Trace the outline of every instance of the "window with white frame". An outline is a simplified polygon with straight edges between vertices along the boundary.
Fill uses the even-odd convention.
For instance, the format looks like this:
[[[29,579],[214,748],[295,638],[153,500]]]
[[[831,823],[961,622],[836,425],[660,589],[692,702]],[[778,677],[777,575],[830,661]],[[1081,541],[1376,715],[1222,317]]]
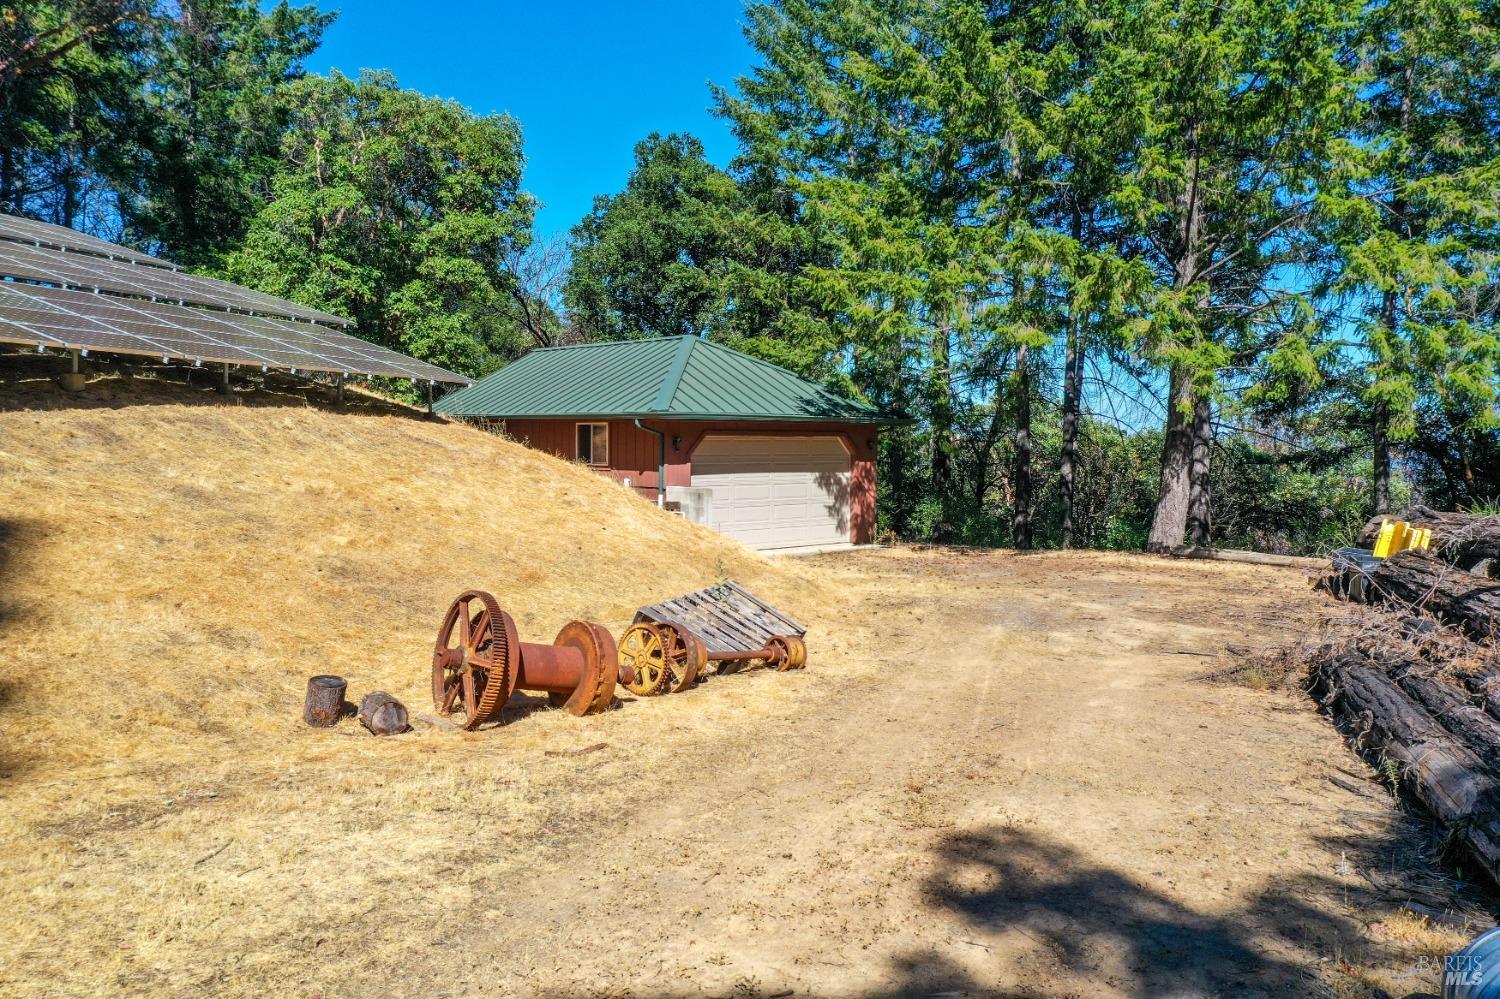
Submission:
[[[580,460],[594,466],[607,466],[609,462],[609,439],[607,423],[577,423],[576,428],[576,456]]]

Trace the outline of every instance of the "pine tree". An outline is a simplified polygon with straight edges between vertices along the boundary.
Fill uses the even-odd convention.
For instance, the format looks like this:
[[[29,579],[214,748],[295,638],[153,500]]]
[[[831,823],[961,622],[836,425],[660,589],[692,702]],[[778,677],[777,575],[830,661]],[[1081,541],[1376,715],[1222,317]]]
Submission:
[[[1152,267],[1156,281],[1149,312],[1133,329],[1141,349],[1166,368],[1168,389],[1160,491],[1147,547],[1156,550],[1175,549],[1186,537],[1190,509],[1204,517],[1211,402],[1224,369],[1278,348],[1287,327],[1278,321],[1305,290],[1288,281],[1288,275],[1309,253],[1305,235],[1331,160],[1331,147],[1347,126],[1355,101],[1353,73],[1338,60],[1346,8],[1332,0],[1287,5],[1269,0],[1238,0],[1216,5],[1185,6],[1166,0],[1136,4],[1101,57],[1098,85],[1117,129],[1132,138],[1123,175],[1108,197],[1115,213],[1129,224],[1125,252]]]
[[[283,0],[263,14],[256,0],[182,0],[168,16],[156,17],[149,85],[139,141],[147,151],[144,166],[122,207],[135,236],[167,257],[194,266],[211,266],[244,236],[246,224],[270,193],[270,182],[288,115],[283,99],[286,85],[302,76],[304,59],[315,50],[334,15],[321,13],[312,5],[293,7]]]
[[[1350,297],[1364,348],[1357,387],[1368,413],[1373,455],[1372,506],[1377,513],[1390,509],[1391,444],[1415,433],[1419,408],[1451,418],[1450,433],[1458,437],[1496,427],[1496,394],[1500,389],[1500,341],[1496,334],[1494,251],[1500,242],[1500,76],[1494,71],[1494,54],[1500,46],[1500,4],[1451,0],[1390,0],[1363,8],[1347,58],[1363,76],[1363,115],[1350,136],[1342,186],[1329,189],[1328,209],[1339,270],[1333,289]]]

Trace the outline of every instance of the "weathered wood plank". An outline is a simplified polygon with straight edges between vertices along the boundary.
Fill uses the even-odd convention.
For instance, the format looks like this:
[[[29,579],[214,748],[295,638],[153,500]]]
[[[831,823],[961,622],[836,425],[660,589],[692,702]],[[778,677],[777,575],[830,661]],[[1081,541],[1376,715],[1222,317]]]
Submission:
[[[635,621],[677,621],[703,639],[711,651],[742,652],[764,648],[772,636],[793,635],[801,638],[807,633],[805,628],[732,580],[638,609]]]

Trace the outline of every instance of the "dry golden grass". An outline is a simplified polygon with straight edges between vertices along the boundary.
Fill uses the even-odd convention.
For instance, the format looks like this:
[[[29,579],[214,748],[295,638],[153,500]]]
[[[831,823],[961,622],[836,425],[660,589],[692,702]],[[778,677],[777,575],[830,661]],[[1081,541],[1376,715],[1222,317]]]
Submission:
[[[1423,981],[1439,981],[1445,958],[1461,950],[1469,942],[1471,935],[1433,924],[1427,917],[1399,909],[1386,918],[1369,926],[1372,942],[1381,947],[1383,960],[1378,964],[1369,960],[1367,967],[1353,961],[1341,960],[1332,962],[1328,983],[1334,999],[1371,999],[1378,996],[1403,996]]]
[[[381,687],[416,705],[426,689],[425,664],[441,612],[460,590],[474,586],[492,590],[528,640],[547,640],[570,618],[587,618],[618,627],[644,602],[708,584],[721,572],[792,603],[806,599],[806,582],[780,565],[658,509],[594,473],[476,430],[401,416],[350,416],[316,410],[162,405],[134,413],[127,428],[115,412],[4,413],[0,467],[8,534],[6,634],[14,663],[37,664],[8,677],[13,754],[19,767],[84,768],[142,756],[163,765],[283,734],[307,674],[328,670],[349,677],[352,692]],[[80,732],[79,717],[100,722]]]
[[[5,652],[0,684],[0,785],[7,874],[0,892],[0,967],[13,968],[20,992],[77,992],[103,981],[128,989],[144,967],[176,968],[146,977],[160,987],[224,986],[225,980],[194,979],[179,949],[211,939],[240,966],[280,952],[263,935],[353,916],[380,897],[372,885],[457,862],[453,824],[482,823],[522,839],[539,836],[537,800],[563,763],[539,760],[538,746],[567,748],[598,738],[604,722],[542,710],[503,731],[464,735],[434,728],[379,742],[351,723],[326,732],[305,729],[299,716],[306,676],[326,671],[346,676],[351,700],[372,689],[390,690],[416,712],[430,711],[430,650],[442,610],[465,587],[488,588],[514,616],[524,640],[547,641],[570,618],[596,619],[618,633],[637,606],[731,576],[796,614],[817,613],[829,596],[797,563],[775,562],[669,514],[595,473],[479,431],[387,407],[362,406],[352,415],[304,405],[220,405],[205,392],[141,380],[93,384],[94,403],[124,395],[132,406],[0,411],[0,646]],[[656,715],[633,724],[712,726],[703,714],[664,700],[609,716]],[[767,691],[746,686],[730,699],[752,715],[767,711]],[[1,403],[56,396],[0,380]],[[460,902],[462,885],[432,890]]]

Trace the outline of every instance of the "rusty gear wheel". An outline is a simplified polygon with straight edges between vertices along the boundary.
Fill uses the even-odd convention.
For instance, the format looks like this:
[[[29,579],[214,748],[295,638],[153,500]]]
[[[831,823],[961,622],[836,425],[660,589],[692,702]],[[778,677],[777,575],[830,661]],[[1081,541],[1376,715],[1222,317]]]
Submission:
[[[708,659],[706,646],[698,636],[677,621],[661,622],[657,626],[664,644],[666,668],[670,674],[669,690],[674,693],[683,691],[693,686],[706,671]]]
[[[461,697],[465,718],[464,729],[472,730],[496,717],[514,689],[518,674],[515,659],[520,647],[514,622],[500,607],[492,595],[484,591],[471,590],[463,593],[450,606],[439,629],[434,648],[432,682],[434,705],[439,714],[447,714],[456,707]]]
[[[786,637],[775,636],[767,640],[766,645],[767,657],[765,661],[765,667],[779,671],[786,671],[793,668],[792,663],[792,651],[790,643]]]
[[[666,639],[664,631],[651,623],[639,622],[630,626],[621,636],[618,645],[619,677],[628,689],[639,696],[656,696],[666,692],[673,679],[667,660]]]

